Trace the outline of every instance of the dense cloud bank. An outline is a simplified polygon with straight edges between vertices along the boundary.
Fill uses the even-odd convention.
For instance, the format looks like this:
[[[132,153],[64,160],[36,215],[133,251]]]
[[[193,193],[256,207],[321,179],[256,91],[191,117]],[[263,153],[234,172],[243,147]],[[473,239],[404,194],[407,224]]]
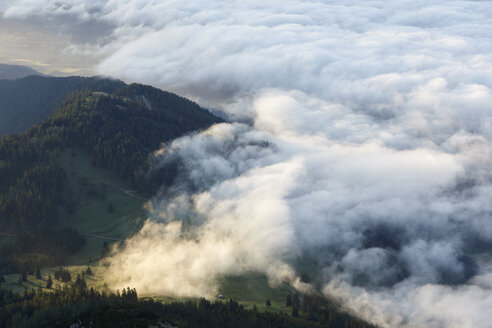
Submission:
[[[0,7],[5,17],[27,20],[36,15],[50,19],[75,18],[81,26],[92,21],[104,25],[106,31],[96,43],[75,42],[71,50],[100,54],[98,70],[103,74],[157,85],[191,97],[243,123],[220,124],[204,132],[180,138],[167,145],[156,155],[160,166],[181,164],[175,185],[164,187],[152,202],[153,219],[111,260],[115,286],[130,284],[145,292],[186,296],[215,294],[221,276],[263,271],[273,283],[288,281],[301,288],[297,278],[300,258],[316,273],[315,284],[327,295],[337,298],[346,308],[386,327],[490,327],[485,314],[491,306],[492,272],[489,259],[492,243],[491,206],[492,72],[492,4],[486,1],[409,1],[322,1],[210,1],[206,2],[142,1],[53,2],[52,1],[7,1]]]

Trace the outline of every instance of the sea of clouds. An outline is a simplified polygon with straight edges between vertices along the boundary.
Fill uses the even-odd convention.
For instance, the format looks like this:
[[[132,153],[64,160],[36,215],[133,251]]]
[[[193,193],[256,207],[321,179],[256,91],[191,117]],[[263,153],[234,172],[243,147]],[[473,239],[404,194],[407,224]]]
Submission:
[[[110,260],[114,287],[130,285],[143,292],[183,296],[215,295],[222,277],[253,272],[265,273],[272,284],[288,281],[299,288],[306,288],[297,278],[308,262],[314,287],[363,318],[385,327],[492,327],[487,314],[492,307],[492,201],[492,3],[485,1],[152,1],[135,0],[65,1],[3,1],[0,8],[3,17],[45,24],[55,32],[74,34],[71,51],[99,57],[98,72],[104,75],[151,84],[188,96],[229,120],[210,129],[174,140],[155,153],[158,168],[179,163],[180,170],[173,186],[164,186],[149,205],[153,215],[139,232]],[[84,28],[56,30],[66,25],[84,27],[95,23],[102,27],[100,36],[82,37]]]

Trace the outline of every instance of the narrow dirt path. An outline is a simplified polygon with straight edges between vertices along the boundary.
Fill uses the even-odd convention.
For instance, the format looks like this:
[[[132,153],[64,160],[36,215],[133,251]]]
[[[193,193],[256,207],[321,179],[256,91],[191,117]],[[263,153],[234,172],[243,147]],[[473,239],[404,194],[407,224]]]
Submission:
[[[124,239],[122,239],[110,237],[107,237],[95,234],[85,233],[81,233],[78,235],[84,236],[88,236],[95,237],[103,239],[111,240],[115,240],[120,241]]]
[[[151,199],[149,199],[134,195],[132,190],[128,190],[119,185],[115,184],[105,180],[91,180],[94,182],[101,181],[109,185],[119,189],[127,195],[133,198],[145,201],[149,201]]]
[[[111,240],[122,241],[123,239],[111,237],[108,237],[95,234],[87,233],[81,233],[78,235],[83,236],[88,236],[95,237],[103,239]],[[0,233],[0,237],[17,237],[17,235],[15,234],[8,234]]]

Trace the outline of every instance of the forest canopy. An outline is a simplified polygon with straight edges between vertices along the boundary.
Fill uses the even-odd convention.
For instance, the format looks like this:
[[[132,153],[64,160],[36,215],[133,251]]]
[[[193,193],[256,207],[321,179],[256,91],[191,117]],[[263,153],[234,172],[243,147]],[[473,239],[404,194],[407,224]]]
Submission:
[[[55,231],[54,226],[58,220],[64,220],[58,215],[57,207],[69,201],[65,196],[67,192],[65,182],[67,173],[55,164],[54,159],[57,153],[68,147],[81,149],[90,155],[94,166],[111,169],[138,189],[151,192],[158,187],[159,181],[150,182],[146,177],[149,155],[165,142],[195,130],[203,129],[222,121],[195,103],[171,93],[150,87],[136,84],[126,85],[110,81],[106,84],[122,86],[110,93],[86,89],[71,92],[53,115],[19,135],[6,135],[0,139],[0,233],[15,233],[22,231],[15,243],[2,246],[0,250],[2,257],[1,265],[17,270],[25,265],[20,265],[16,259],[20,259],[19,249],[24,249],[21,254],[28,254],[32,251],[19,246],[24,238],[36,236],[38,241],[45,240],[38,251],[46,255],[41,264],[39,259],[23,262],[49,265],[63,263],[64,255],[53,251],[53,243],[48,240],[49,234],[37,232],[49,230],[54,234],[59,235],[59,239],[68,241],[69,231]],[[63,244],[62,250],[75,251],[83,244],[82,240],[77,247]]]

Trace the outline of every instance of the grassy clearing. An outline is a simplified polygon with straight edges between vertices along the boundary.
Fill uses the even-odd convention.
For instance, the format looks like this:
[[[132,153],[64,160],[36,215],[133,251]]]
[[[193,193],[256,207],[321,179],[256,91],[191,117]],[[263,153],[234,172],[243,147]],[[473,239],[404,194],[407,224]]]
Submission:
[[[41,279],[37,279],[33,273],[27,275],[27,281],[19,284],[19,274],[14,274],[4,275],[5,281],[2,285],[2,287],[10,289],[15,292],[22,293],[26,289],[36,289],[49,290],[45,288],[49,277],[50,273],[53,281],[53,288],[64,286],[64,283],[54,279],[54,272],[58,267],[53,267],[51,268],[46,268],[41,270]],[[104,275],[106,268],[101,266],[91,265],[92,275],[84,275],[88,265],[71,265],[63,267],[69,270],[73,281],[75,281],[77,274],[84,276],[88,287],[92,287],[99,290],[107,288],[105,284]]]
[[[291,307],[285,307],[286,296],[291,293],[289,289],[282,285],[273,287],[269,285],[266,276],[259,274],[250,273],[239,276],[230,276],[222,278],[219,282],[219,288],[218,295],[214,298],[210,301],[227,301],[231,298],[241,304],[250,310],[255,304],[259,311],[290,312]],[[151,298],[166,303],[172,302],[193,301],[198,301],[198,298],[183,298],[158,295],[152,295]],[[266,299],[270,299],[272,305],[269,307],[266,306]],[[219,295],[223,295],[223,299],[218,298]]]
[[[259,274],[246,274],[242,276],[228,277],[221,280],[220,283],[219,293],[223,295],[225,299],[231,298],[246,306],[246,308],[251,308],[255,303],[259,311],[267,310],[277,312],[284,311],[282,312],[290,311],[290,308],[286,308],[285,305],[286,298],[290,291],[282,285],[273,287],[269,285],[266,276]],[[267,297],[270,299],[272,306],[267,308],[266,304]]]
[[[65,200],[73,206],[65,204],[59,207],[59,228],[72,227],[82,234],[94,234],[102,237],[86,236],[86,246],[69,260],[71,264],[81,264],[91,262],[99,258],[104,241],[110,244],[115,240],[100,238],[103,237],[121,239],[125,239],[139,230],[148,214],[144,208],[146,195],[140,195],[134,192],[128,192],[132,188],[111,170],[92,167],[90,156],[80,150],[68,148],[58,154],[55,161],[65,172],[67,176]],[[114,211],[109,211],[110,204]]]

